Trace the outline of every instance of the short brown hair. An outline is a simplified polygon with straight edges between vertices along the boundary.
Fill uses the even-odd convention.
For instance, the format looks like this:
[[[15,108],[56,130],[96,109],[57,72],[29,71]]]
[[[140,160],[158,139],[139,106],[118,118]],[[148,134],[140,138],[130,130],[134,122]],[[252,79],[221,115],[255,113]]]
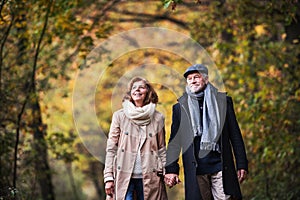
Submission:
[[[141,77],[135,77],[131,79],[128,85],[128,87],[125,96],[123,97],[123,101],[126,100],[130,100],[133,104],[134,102],[131,96],[131,91],[132,87],[135,82],[143,81],[147,88],[147,93],[143,103],[144,103],[145,106],[151,102],[155,104],[158,103],[158,96],[152,85],[149,82],[149,81]]]

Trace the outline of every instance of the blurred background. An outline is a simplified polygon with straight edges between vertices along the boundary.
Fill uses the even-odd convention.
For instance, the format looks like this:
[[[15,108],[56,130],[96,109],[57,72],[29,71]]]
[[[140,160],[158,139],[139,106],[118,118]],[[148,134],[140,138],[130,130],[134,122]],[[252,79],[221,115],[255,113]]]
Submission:
[[[299,117],[300,107],[300,44],[300,2],[296,0],[245,0],[241,1],[229,0],[202,0],[195,1],[173,0],[141,0],[137,1],[113,0],[77,0],[73,1],[57,0],[0,0],[0,199],[49,199],[100,200],[105,199],[102,171],[104,167],[102,159],[94,155],[87,147],[74,122],[72,98],[75,85],[86,86],[88,82],[78,82],[78,73],[88,67],[86,60],[91,52],[114,35],[138,28],[152,27],[163,28],[185,35],[201,45],[219,71],[224,88],[233,99],[237,117],[245,142],[249,163],[249,177],[241,186],[245,199],[300,199],[299,161],[300,157],[300,121]],[[193,64],[183,56],[159,49],[147,48],[138,48],[139,44],[134,37],[129,39],[137,46],[136,50],[127,52],[111,60],[106,67],[102,74],[94,74],[100,78],[95,90],[95,111],[102,135],[108,135],[112,113],[121,107],[121,99],[128,80],[134,75],[143,75],[152,82],[158,93],[160,101],[157,109],[166,115],[166,135],[169,139],[170,131],[172,106],[184,89],[184,80],[180,76],[189,65]],[[167,191],[170,199],[184,199],[183,183]],[[87,125],[80,130],[92,141],[94,136],[87,136],[94,131],[93,127]],[[101,142],[91,144],[95,152],[105,147],[105,136]],[[88,113],[81,112],[79,117],[89,122],[91,117]],[[83,92],[82,99],[76,103],[87,103]],[[113,47],[118,50],[117,40]],[[170,39],[177,43],[177,38]],[[145,40],[152,39],[148,35]]]

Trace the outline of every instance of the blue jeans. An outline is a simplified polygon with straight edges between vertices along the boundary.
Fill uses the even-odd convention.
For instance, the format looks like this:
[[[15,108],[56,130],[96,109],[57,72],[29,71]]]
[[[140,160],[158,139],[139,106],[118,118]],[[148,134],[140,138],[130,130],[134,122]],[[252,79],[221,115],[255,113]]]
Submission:
[[[143,179],[135,179],[131,178],[129,184],[125,198],[125,200],[133,200],[134,198],[134,193],[136,194],[137,200],[144,200],[143,187]]]

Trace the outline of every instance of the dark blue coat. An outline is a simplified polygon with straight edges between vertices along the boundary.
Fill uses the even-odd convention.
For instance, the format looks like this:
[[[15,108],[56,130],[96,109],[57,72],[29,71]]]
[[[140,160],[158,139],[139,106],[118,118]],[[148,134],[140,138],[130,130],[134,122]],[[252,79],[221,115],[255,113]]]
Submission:
[[[193,145],[194,136],[191,127],[190,116],[187,101],[187,95],[186,93],[178,99],[178,103],[173,106],[171,133],[167,151],[167,156],[166,173],[172,173],[179,174],[178,158],[181,150],[184,170],[185,186],[185,199],[190,200],[197,200],[202,199],[201,197],[196,175],[196,169],[197,165],[195,156],[194,155],[194,143]],[[222,166],[223,182],[225,194],[231,195],[238,199],[242,199],[242,196],[237,176],[237,169],[244,169],[248,171],[248,162],[244,145],[240,129],[237,122],[231,97],[227,96],[227,102],[226,117],[221,136],[221,148]],[[234,161],[235,157],[236,164]]]

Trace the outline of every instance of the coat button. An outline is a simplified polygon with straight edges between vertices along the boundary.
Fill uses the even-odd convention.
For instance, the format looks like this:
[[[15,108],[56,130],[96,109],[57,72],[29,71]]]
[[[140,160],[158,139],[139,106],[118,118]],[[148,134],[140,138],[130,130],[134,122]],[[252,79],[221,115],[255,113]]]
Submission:
[[[125,132],[125,135],[128,135],[128,132]]]
[[[118,166],[118,170],[122,169],[120,168],[122,167]]]
[[[122,153],[123,152],[126,150],[122,149]]]
[[[152,137],[152,133],[149,133],[149,136]]]

